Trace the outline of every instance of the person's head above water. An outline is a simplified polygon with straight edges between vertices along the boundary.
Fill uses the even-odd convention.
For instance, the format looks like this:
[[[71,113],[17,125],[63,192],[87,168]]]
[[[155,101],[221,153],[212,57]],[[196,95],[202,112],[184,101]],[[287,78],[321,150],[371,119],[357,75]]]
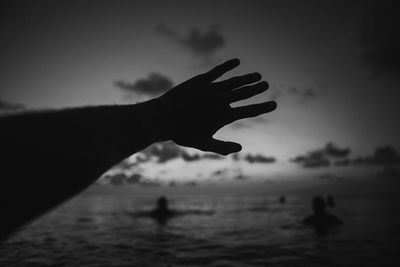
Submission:
[[[166,197],[164,196],[162,196],[158,198],[157,203],[157,209],[160,210],[168,210],[168,201]]]
[[[323,197],[319,196],[315,196],[312,201],[312,206],[315,214],[324,214],[325,212],[326,204]]]

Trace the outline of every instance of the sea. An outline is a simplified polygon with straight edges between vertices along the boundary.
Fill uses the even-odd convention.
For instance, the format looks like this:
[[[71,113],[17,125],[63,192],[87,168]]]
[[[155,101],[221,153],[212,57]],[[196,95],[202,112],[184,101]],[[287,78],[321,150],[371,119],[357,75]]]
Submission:
[[[241,267],[256,266],[400,266],[400,194],[335,194],[335,207],[329,207],[328,212],[335,215],[343,220],[343,225],[331,229],[323,234],[318,233],[312,228],[302,224],[303,218],[312,212],[310,202],[315,192],[289,191],[284,193],[285,203],[278,201],[283,192],[267,192],[246,190],[224,191],[191,190],[159,189],[155,190],[143,188],[134,192],[116,192],[105,190],[98,192],[85,192],[31,223],[12,237],[0,244],[0,266],[8,267],[15,266],[102,266],[106,267],[151,266],[208,266],[212,267],[233,266]],[[161,194],[168,198],[170,208],[179,211],[180,215],[161,223],[150,217],[138,216],[140,212],[152,210]]]

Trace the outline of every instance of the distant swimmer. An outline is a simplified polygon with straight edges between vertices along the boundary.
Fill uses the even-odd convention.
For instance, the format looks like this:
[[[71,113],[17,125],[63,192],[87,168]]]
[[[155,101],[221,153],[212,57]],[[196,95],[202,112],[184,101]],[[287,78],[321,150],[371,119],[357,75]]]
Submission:
[[[169,204],[168,199],[164,196],[162,196],[157,199],[157,207],[150,211],[142,211],[135,213],[135,216],[144,217],[148,217],[152,218],[157,221],[160,225],[165,225],[168,221],[174,217],[186,215],[210,215],[214,213],[213,211],[193,210],[186,210],[182,211],[171,209],[169,208]]]
[[[285,196],[281,195],[283,196],[280,196],[279,201],[279,203],[283,204],[287,201],[286,200]]]
[[[177,215],[178,214],[177,212],[170,209],[169,206],[168,200],[166,197],[162,196],[158,198],[157,203],[157,207],[152,211],[149,213],[149,217],[152,217],[162,224],[165,224],[167,220]]]
[[[336,204],[335,201],[334,197],[332,195],[328,195],[330,196],[327,196],[327,206],[331,207],[335,207]]]
[[[179,212],[170,209],[168,199],[164,196],[160,196],[157,200],[157,205],[153,210],[149,211],[140,211],[135,213],[134,216],[143,217],[148,217],[152,218],[157,221],[160,225],[165,225],[168,221],[170,219],[180,214],[179,213]]]
[[[342,220],[335,216],[326,212],[326,204],[324,200],[321,196],[317,196],[313,198],[312,202],[312,206],[314,213],[315,214],[310,215],[303,220],[303,224],[313,226],[318,234],[324,234],[329,228],[343,224]]]

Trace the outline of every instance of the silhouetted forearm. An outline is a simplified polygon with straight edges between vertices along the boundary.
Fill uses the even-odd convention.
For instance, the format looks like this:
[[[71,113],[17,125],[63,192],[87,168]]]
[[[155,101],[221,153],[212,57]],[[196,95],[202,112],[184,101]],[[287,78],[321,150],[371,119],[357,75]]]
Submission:
[[[0,123],[2,130],[0,134],[1,156],[0,205],[3,217],[0,223],[0,237],[20,226],[42,213],[57,205],[86,188],[111,167],[128,156],[143,149],[154,142],[169,139],[168,134],[169,123],[162,106],[158,99],[136,105],[91,107],[18,115],[0,118]]]

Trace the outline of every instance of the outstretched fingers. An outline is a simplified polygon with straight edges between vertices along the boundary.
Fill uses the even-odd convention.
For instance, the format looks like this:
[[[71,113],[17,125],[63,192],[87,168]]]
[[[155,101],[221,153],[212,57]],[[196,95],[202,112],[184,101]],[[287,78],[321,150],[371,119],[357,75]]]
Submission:
[[[269,86],[267,82],[263,80],[263,82],[248,86],[245,86],[231,92],[231,96],[228,99],[230,103],[240,101],[251,97],[261,93],[267,90]]]
[[[237,67],[240,63],[239,59],[235,58],[227,61],[215,67],[211,70],[205,73],[204,72],[204,77],[210,82],[211,82],[217,79],[227,72]]]
[[[234,108],[231,109],[230,122],[236,121],[237,120],[246,118],[253,117],[266,113],[268,113],[276,109],[277,105],[275,101],[270,101],[262,103],[250,105]]]
[[[252,73],[241,76],[238,76],[219,82],[214,83],[215,86],[223,90],[232,90],[240,87],[245,85],[252,84],[252,83],[260,81],[262,77],[260,73]]]

